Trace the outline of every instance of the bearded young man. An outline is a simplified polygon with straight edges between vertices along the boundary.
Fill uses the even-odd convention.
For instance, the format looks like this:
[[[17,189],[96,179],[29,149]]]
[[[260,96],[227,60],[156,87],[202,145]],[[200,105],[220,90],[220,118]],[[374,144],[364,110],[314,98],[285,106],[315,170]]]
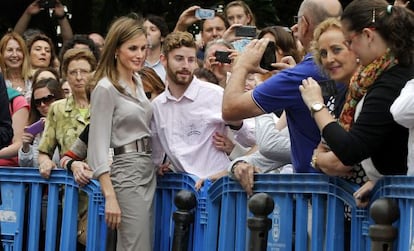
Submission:
[[[229,123],[222,119],[221,111],[223,92],[222,87],[197,79],[193,74],[197,66],[196,44],[191,34],[187,32],[173,32],[165,38],[161,60],[166,70],[166,84],[168,88],[153,101],[153,116],[152,123],[153,159],[154,163],[159,169],[160,175],[169,168],[164,162],[166,153],[174,171],[190,173],[201,178],[207,178],[216,173],[226,171],[226,166],[231,162],[225,152],[217,150],[213,142],[213,134],[218,133],[225,134]],[[240,121],[231,123],[233,128],[240,129],[236,133],[241,135],[247,131]]]

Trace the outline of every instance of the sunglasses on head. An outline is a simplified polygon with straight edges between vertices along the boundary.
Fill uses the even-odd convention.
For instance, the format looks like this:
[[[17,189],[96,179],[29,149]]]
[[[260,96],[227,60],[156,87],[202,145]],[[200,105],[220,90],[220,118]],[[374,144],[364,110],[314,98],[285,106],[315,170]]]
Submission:
[[[34,99],[34,102],[35,106],[41,106],[42,103],[46,105],[48,105],[54,101],[55,101],[55,98],[53,94],[50,94],[46,96],[38,99]]]

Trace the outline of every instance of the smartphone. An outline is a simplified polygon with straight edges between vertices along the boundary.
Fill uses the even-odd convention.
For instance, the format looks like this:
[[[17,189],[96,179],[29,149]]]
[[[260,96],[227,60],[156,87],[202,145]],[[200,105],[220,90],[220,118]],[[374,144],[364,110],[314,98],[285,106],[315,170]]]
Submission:
[[[45,9],[47,9],[54,8],[56,4],[56,1],[54,0],[40,0],[38,3],[40,8]]]
[[[256,33],[257,31],[255,26],[240,26],[235,28],[235,36],[238,37],[256,37]]]
[[[274,42],[270,40],[265,50],[261,60],[260,63],[260,67],[267,70],[271,70],[270,71],[275,69],[271,64],[276,62],[277,61],[276,54],[276,46]]]
[[[34,136],[43,131],[44,129],[44,121],[42,120],[38,120],[38,121],[34,123],[25,129],[25,132],[27,132],[33,135]]]
[[[320,82],[318,82],[321,88],[322,93],[323,97],[327,97],[336,96],[338,91],[337,90],[336,84],[335,81],[330,79],[331,80],[318,81]]]
[[[222,63],[226,63],[230,64],[231,62],[231,58],[230,60],[229,56],[231,52],[227,51],[216,51],[214,55],[216,59],[215,60]]]
[[[213,19],[215,15],[215,10],[209,9],[204,9],[200,8],[195,11],[195,16],[199,19]]]

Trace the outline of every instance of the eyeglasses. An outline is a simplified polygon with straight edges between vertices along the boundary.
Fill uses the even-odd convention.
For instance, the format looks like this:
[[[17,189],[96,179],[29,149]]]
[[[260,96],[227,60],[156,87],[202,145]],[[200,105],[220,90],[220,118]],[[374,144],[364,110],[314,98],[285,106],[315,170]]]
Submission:
[[[293,20],[294,24],[298,24],[301,17],[303,17],[303,15],[298,15],[300,16],[293,16]]]
[[[42,106],[41,105],[42,103],[46,105],[50,105],[54,100],[55,102],[55,98],[53,94],[50,94],[46,96],[38,99],[34,99],[34,103],[36,107]]]
[[[76,69],[69,71],[68,74],[73,77],[77,77],[79,73],[82,77],[88,76],[86,75],[90,74],[90,71],[89,70],[81,69]]]
[[[348,38],[350,39],[345,40],[344,43],[348,48],[352,45],[352,42],[355,37],[359,35],[359,33],[357,32],[355,33]]]

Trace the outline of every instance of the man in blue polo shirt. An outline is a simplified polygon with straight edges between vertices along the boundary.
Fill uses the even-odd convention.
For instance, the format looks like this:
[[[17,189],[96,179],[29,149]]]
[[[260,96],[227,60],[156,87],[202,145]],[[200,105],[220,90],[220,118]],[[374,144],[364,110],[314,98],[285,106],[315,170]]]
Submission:
[[[267,38],[253,41],[246,48],[245,52],[239,56],[233,68],[232,73],[224,93],[222,113],[225,120],[238,120],[282,109],[286,110],[288,125],[290,133],[293,165],[296,173],[317,172],[310,164],[312,153],[320,141],[320,132],[311,115],[309,110],[302,100],[299,89],[303,79],[311,77],[318,81],[325,79],[318,67],[314,62],[310,53],[306,54],[302,62],[292,68],[283,70],[266,81],[252,91],[244,92],[244,85],[247,74],[255,72],[266,72],[258,66],[268,42]],[[328,17],[340,16],[342,9],[340,2],[336,0],[304,0],[299,8],[297,24],[292,28],[305,50],[309,51],[315,27]],[[253,176],[254,168],[242,162],[231,169],[236,177],[247,192],[251,192],[253,185]],[[320,109],[324,108],[323,103]]]

